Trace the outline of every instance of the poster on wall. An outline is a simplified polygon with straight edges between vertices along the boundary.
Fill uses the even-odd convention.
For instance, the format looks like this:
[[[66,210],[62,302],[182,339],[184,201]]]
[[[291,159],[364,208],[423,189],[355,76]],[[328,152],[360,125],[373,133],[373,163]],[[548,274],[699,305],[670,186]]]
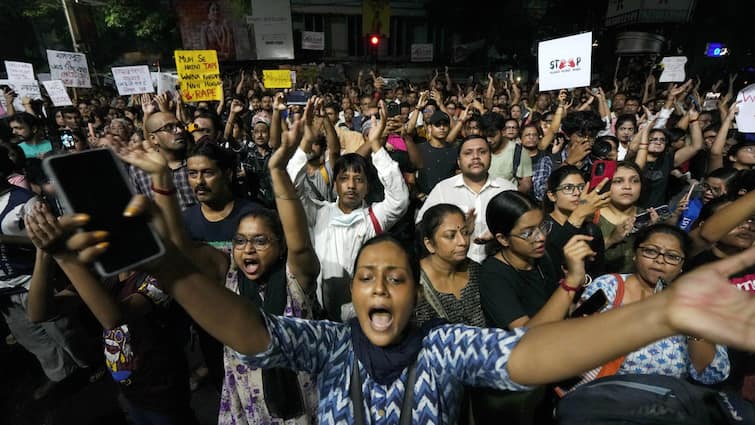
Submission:
[[[247,60],[256,59],[253,28],[246,21],[245,17],[252,14],[251,0],[219,0],[215,1],[199,0],[176,0],[176,8],[183,47],[187,50],[216,50],[218,61]]]

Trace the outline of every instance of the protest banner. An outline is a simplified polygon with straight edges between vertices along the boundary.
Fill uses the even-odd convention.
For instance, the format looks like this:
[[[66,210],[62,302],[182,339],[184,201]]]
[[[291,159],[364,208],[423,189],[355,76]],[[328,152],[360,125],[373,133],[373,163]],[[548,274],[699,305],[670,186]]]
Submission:
[[[302,31],[302,40],[301,45],[303,50],[324,50],[324,32]]]
[[[53,80],[49,81],[43,81],[42,83],[46,90],[48,95],[53,103],[53,105],[58,107],[63,106],[71,106],[72,102],[65,87],[63,82],[59,80]]]
[[[150,72],[147,65],[136,66],[116,67],[111,68],[113,77],[118,91],[121,96],[131,95],[135,94],[154,93]]]
[[[736,102],[739,106],[739,110],[736,116],[736,122],[738,131],[744,133],[755,133],[755,83],[742,89],[737,95]]]
[[[8,80],[4,79],[0,81],[0,86],[6,85],[18,95],[13,102],[13,106],[16,111],[24,111],[22,99],[27,96],[31,99],[42,99],[40,89],[38,83],[34,80],[28,81]]]
[[[266,88],[292,88],[291,71],[287,70],[263,70],[263,83]]]
[[[4,61],[8,80],[15,80],[24,81],[35,80],[33,68],[33,65],[29,63],[12,61]]]
[[[543,91],[560,89],[564,88],[585,87],[590,85],[592,45],[592,31],[586,33],[564,37],[539,43],[538,50],[539,90]]]
[[[183,100],[189,102],[220,100],[222,95],[222,81],[220,78],[217,54],[215,50],[176,50],[174,54],[179,81]]]
[[[411,62],[431,62],[433,59],[433,44],[429,43],[417,43],[411,45]]]
[[[661,62],[661,64],[663,71],[658,81],[662,83],[667,82],[685,82],[685,65],[687,61],[687,58],[683,56],[675,56],[673,57],[664,57]]]
[[[61,80],[66,87],[73,87],[92,88],[91,81],[85,54],[79,53],[51,50],[47,50],[47,55],[52,80]]]
[[[170,92],[173,96],[173,97],[177,96],[176,86],[179,82],[178,76],[168,73],[157,73],[157,91],[159,95],[165,92]]]

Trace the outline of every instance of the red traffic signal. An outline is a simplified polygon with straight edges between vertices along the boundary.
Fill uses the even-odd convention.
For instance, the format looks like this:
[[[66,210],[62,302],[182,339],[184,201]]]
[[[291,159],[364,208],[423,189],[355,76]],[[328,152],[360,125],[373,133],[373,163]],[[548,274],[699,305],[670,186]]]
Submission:
[[[378,46],[380,41],[380,39],[378,35],[371,35],[369,39],[370,45],[373,46]]]

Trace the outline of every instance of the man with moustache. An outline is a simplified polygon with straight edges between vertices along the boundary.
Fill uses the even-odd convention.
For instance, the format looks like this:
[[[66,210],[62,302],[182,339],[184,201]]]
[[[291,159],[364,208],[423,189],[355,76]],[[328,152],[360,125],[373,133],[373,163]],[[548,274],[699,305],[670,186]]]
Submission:
[[[167,160],[173,179],[174,186],[177,192],[181,209],[184,210],[196,204],[194,193],[188,182],[186,159],[186,148],[191,136],[186,130],[184,124],[177,120],[174,114],[165,112],[159,112],[150,115],[144,124],[144,128],[146,140],[153,144],[161,155]],[[130,165],[129,171],[134,188],[140,193],[153,198],[153,186],[148,174],[142,170]]]
[[[450,203],[458,206],[467,214],[474,210],[474,228],[471,235],[473,239],[478,239],[488,232],[486,220],[486,209],[490,199],[500,192],[507,190],[517,190],[516,186],[508,180],[490,175],[491,154],[490,147],[486,139],[482,136],[473,135],[464,139],[459,146],[457,162],[461,173],[441,181],[434,187],[417,215],[417,224],[421,221],[426,210],[435,205],[443,203]],[[479,263],[486,259],[485,246],[480,244],[471,244],[467,257]]]

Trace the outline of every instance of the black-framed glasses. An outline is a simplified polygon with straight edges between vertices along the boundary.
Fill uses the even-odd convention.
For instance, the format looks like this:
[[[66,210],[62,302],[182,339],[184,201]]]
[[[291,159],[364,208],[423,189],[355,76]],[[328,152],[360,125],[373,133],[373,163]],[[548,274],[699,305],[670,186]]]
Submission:
[[[581,194],[584,190],[586,184],[582,183],[583,184],[564,184],[556,187],[554,191],[561,191],[565,194],[570,195],[574,193],[575,189]]]
[[[639,246],[638,248],[642,256],[649,259],[655,259],[659,256],[663,256],[664,261],[668,264],[673,265],[678,265],[682,263],[685,259],[685,257],[679,254],[671,252],[662,252],[654,247],[648,246]]]
[[[154,131],[154,133],[161,132],[167,132],[171,133],[175,132],[176,128],[177,129],[185,130],[185,126],[183,123],[179,122],[174,122],[172,123],[168,123],[159,128]]]
[[[535,238],[538,233],[542,236],[547,236],[552,229],[552,221],[543,221],[537,226],[529,228],[522,232],[518,234],[512,234],[510,235],[530,242],[537,240]]]
[[[504,129],[507,130],[511,129],[512,130],[519,130],[519,127],[517,126],[505,126]]]
[[[700,184],[700,187],[703,192],[710,190],[715,196],[719,196],[724,193],[723,192],[721,188],[712,186],[707,183],[704,183]]]
[[[237,235],[232,238],[232,244],[235,249],[240,250],[245,249],[248,243],[252,243],[255,250],[262,251],[268,249],[274,240],[277,240],[264,235],[258,235],[248,238],[242,235]]]

